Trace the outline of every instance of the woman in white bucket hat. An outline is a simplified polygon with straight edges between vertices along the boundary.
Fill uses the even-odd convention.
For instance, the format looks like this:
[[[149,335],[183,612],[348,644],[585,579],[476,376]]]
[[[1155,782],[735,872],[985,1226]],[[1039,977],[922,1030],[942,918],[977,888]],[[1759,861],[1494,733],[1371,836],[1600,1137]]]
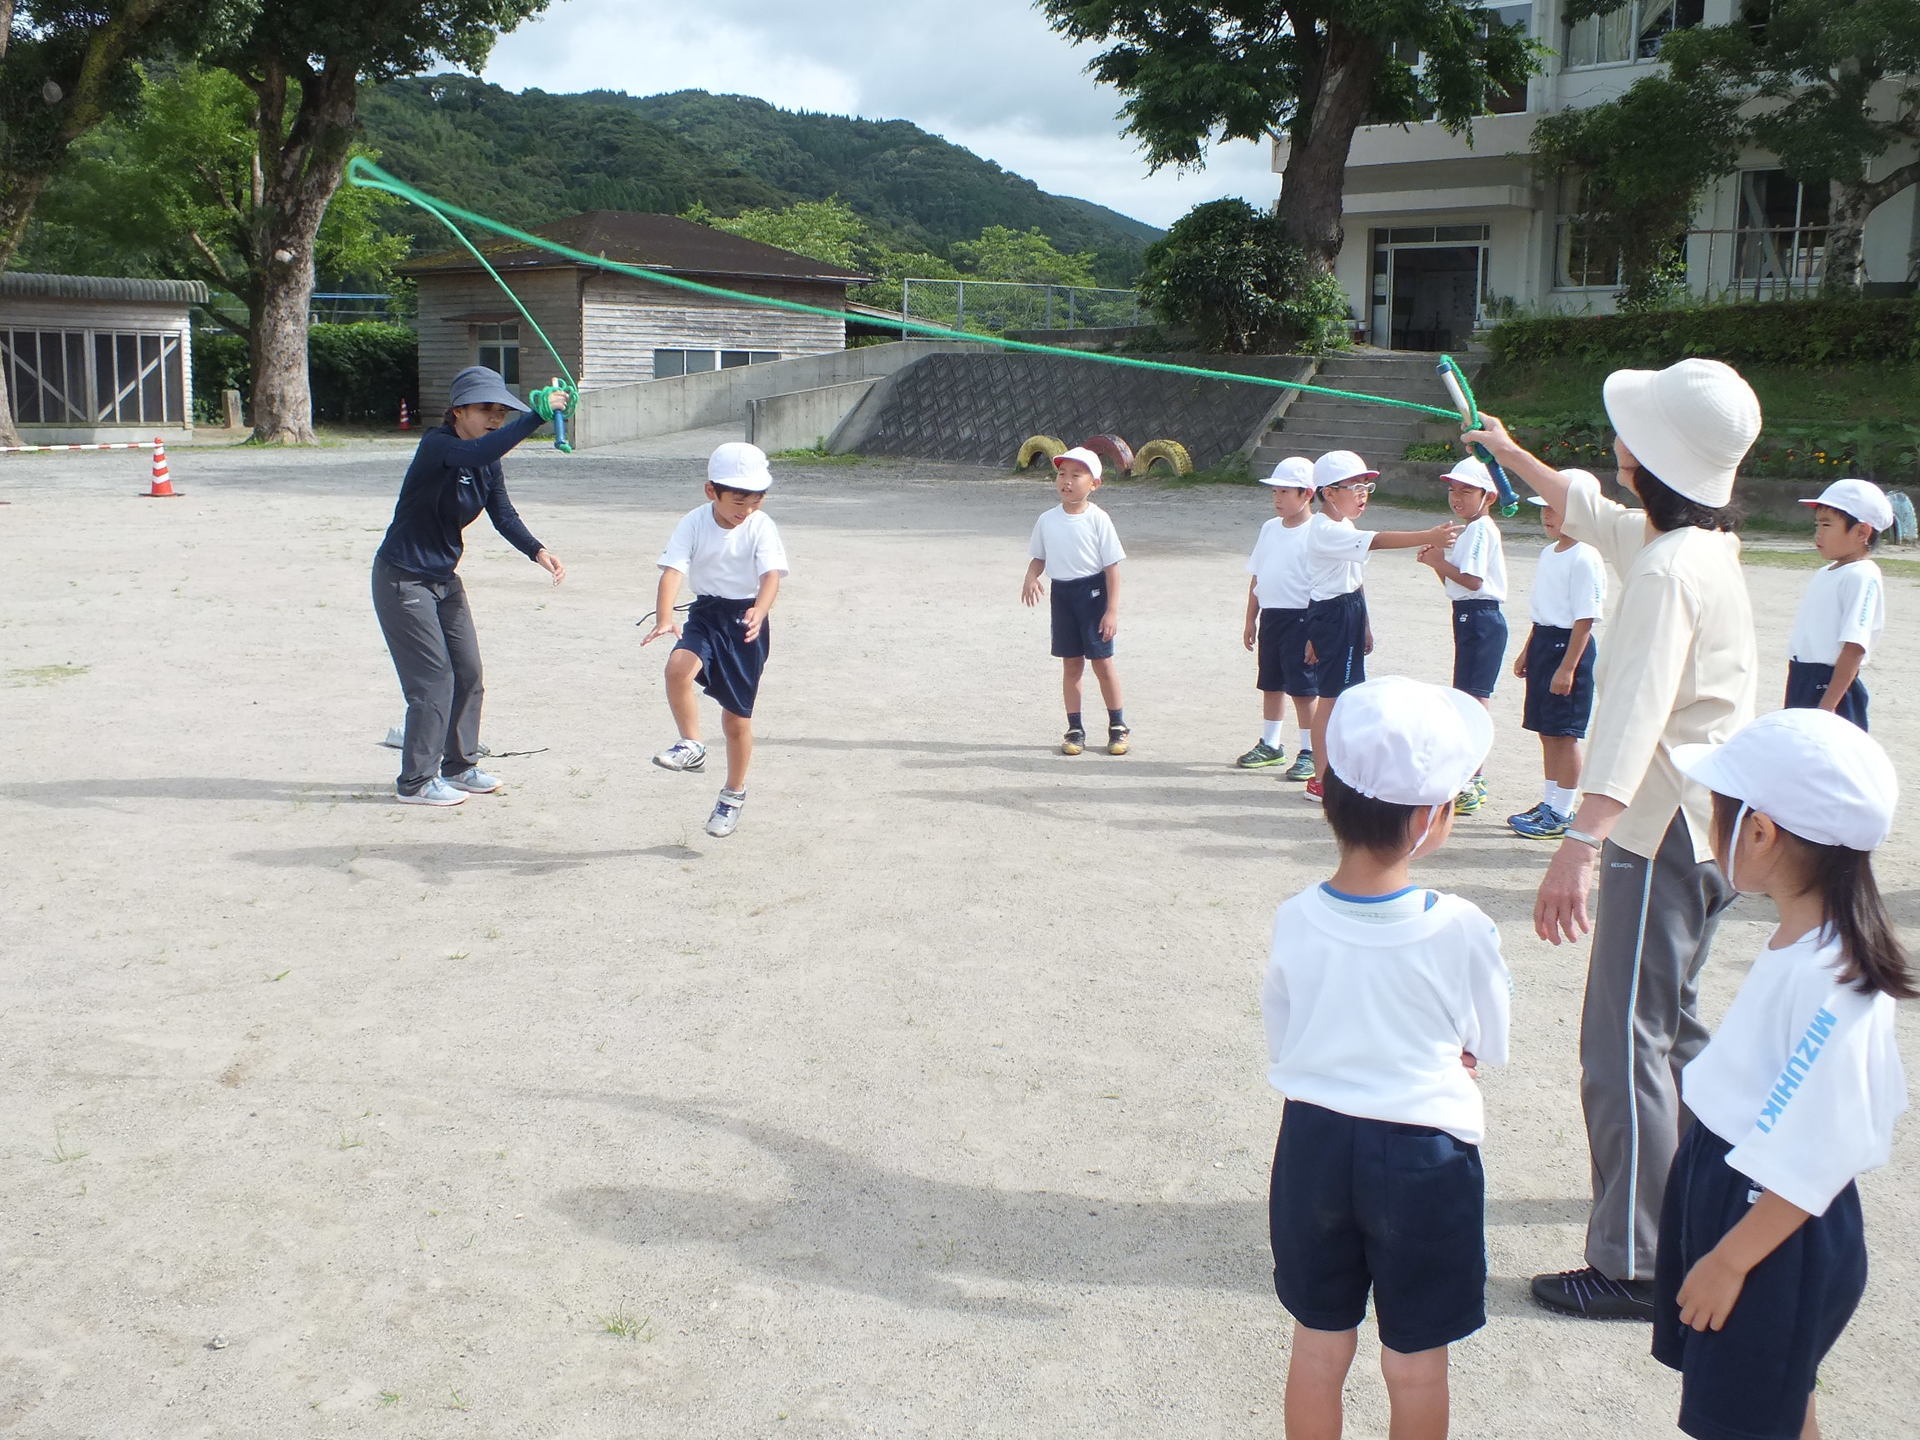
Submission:
[[[1593,1318],[1652,1319],[1654,1261],[1662,1196],[1682,1125],[1676,1076],[1708,1038],[1697,1012],[1697,983],[1719,916],[1734,894],[1712,861],[1707,790],[1683,776],[1672,756],[1680,745],[1723,743],[1754,715],[1757,654],[1732,505],[1737,468],[1761,429],[1759,401],[1739,374],[1721,362],[1690,358],[1660,371],[1617,370],[1603,386],[1621,479],[1645,507],[1635,511],[1603,497],[1596,482],[1559,473],[1520,447],[1493,416],[1469,436],[1564,515],[1563,533],[1596,546],[1622,582],[1618,606],[1601,660],[1579,808],[1539,887],[1535,930],[1554,945],[1593,935],[1581,1033],[1582,1093],[1594,1187],[1583,1267],[1534,1277],[1533,1296],[1550,1309]],[[1587,899],[1598,874],[1599,894],[1591,913]]]

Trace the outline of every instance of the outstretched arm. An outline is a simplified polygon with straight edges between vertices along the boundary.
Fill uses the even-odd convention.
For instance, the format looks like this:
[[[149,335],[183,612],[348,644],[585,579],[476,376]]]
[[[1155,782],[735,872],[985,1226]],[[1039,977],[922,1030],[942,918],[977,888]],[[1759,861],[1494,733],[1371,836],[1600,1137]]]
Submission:
[[[1571,482],[1564,474],[1531,454],[1515,440],[1497,417],[1481,412],[1482,428],[1464,433],[1463,443],[1482,445],[1511,476],[1522,481],[1556,509],[1564,509]]]

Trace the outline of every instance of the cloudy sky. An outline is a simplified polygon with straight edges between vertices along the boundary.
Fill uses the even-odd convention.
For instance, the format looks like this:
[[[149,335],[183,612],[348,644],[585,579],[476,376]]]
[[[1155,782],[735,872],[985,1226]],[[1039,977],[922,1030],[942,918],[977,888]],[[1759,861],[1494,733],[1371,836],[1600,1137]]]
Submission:
[[[553,0],[545,15],[499,40],[484,78],[512,90],[536,87],[558,93],[600,88],[642,95],[692,88],[754,96],[779,106],[880,119],[903,118],[1037,182],[1044,190],[1086,198],[1163,227],[1195,204],[1229,194],[1269,204],[1277,188],[1264,147],[1243,143],[1215,149],[1204,170],[1182,176],[1168,169],[1152,177],[1114,118],[1123,97],[1082,73],[1095,52],[1054,35],[1028,0],[678,0]]]

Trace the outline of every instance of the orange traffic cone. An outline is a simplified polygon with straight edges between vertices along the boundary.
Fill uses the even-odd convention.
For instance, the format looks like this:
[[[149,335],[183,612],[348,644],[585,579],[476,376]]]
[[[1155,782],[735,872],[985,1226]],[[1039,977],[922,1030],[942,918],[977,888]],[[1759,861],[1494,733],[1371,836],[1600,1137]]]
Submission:
[[[144,493],[144,498],[175,498],[180,492],[175,492],[170,479],[170,473],[162,439],[156,436],[152,466],[152,481],[150,490]]]
[[[411,429],[409,408],[404,397],[400,402],[398,429],[404,432]]]

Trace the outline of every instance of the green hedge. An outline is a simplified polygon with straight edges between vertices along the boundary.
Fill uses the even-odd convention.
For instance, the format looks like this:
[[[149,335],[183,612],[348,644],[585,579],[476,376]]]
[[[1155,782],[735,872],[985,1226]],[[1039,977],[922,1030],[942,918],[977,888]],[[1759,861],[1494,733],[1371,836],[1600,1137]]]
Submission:
[[[395,422],[404,397],[419,423],[416,333],[405,325],[365,322],[352,324],[315,324],[309,329],[309,366],[314,419],[329,422]],[[225,331],[205,331],[195,335],[193,353],[196,412],[210,423],[221,419],[221,391],[230,388],[250,392],[250,359],[245,339]]]
[[[1498,362],[1522,362],[1566,358],[1635,366],[1663,366],[1689,356],[1705,356],[1732,363],[1771,363],[1793,365],[1881,364],[1902,359],[1920,359],[1920,304],[1912,300],[1808,300],[1712,306],[1632,315],[1531,317],[1505,321],[1492,331],[1488,342]]]

